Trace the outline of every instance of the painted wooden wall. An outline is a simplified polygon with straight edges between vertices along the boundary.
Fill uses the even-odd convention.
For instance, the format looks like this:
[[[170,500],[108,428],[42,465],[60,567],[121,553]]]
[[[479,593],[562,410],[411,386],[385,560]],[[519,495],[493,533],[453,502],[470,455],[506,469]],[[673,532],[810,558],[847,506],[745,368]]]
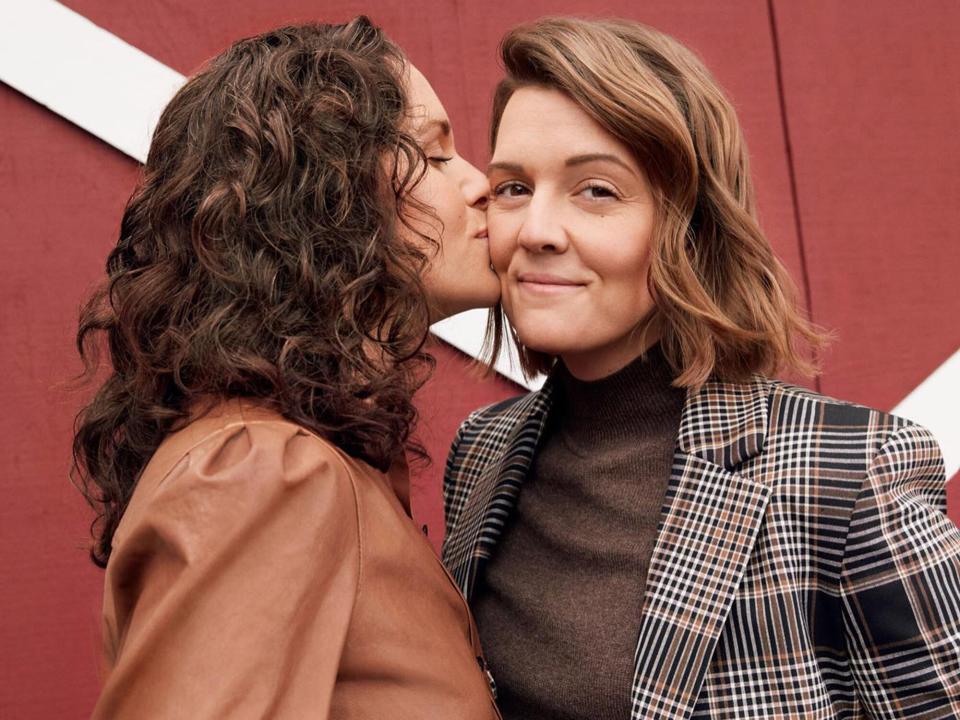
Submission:
[[[956,42],[960,5],[951,0],[906,4],[892,0],[735,0],[578,1],[507,3],[293,0],[169,0],[163,3],[68,0],[64,4],[184,74],[237,38],[298,20],[342,21],[363,11],[386,28],[432,81],[451,115],[461,152],[480,166],[485,162],[490,94],[499,74],[494,54],[501,34],[516,23],[546,14],[584,13],[632,17],[673,34],[699,52],[734,100],[747,133],[764,228],[803,291],[816,322],[835,329],[838,339],[815,386],[828,394],[889,410],[960,346],[960,235],[960,140],[960,46]],[[67,478],[71,424],[80,399],[63,384],[79,368],[71,342],[80,298],[100,275],[105,254],[116,239],[119,216],[139,170],[133,161],[9,88],[0,84],[0,329],[4,408],[0,416],[0,539],[7,565],[0,593],[0,718],[67,718],[88,716],[97,691],[101,573],[85,559],[90,514]],[[415,480],[415,510],[436,543],[442,536],[439,478],[447,446],[459,421],[473,408],[520,391],[504,380],[482,381],[470,373],[468,359],[448,347],[437,346],[438,373],[421,395],[422,435],[436,461]],[[951,485],[953,518],[960,517],[959,482]],[[45,43],[43,28],[36,28],[36,43]]]

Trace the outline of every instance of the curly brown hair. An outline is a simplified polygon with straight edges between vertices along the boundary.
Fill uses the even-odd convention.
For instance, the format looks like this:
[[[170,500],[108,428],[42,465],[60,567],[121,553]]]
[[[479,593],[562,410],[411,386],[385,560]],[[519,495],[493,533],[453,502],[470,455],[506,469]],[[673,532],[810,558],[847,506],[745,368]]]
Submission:
[[[158,124],[141,180],[124,211],[118,243],[107,258],[107,278],[81,310],[77,344],[88,380],[97,373],[101,345],[108,347],[111,373],[76,419],[73,477],[97,513],[91,559],[103,568],[111,554],[111,540],[143,469],[166,435],[184,425],[205,398],[252,397],[377,468],[385,469],[408,448],[423,452],[409,437],[417,415],[411,400],[432,362],[422,349],[428,330],[428,303],[420,279],[432,240],[421,246],[403,239],[402,224],[413,233],[410,211],[431,213],[407,194],[425,173],[426,161],[414,138],[408,134],[403,54],[364,16],[342,25],[313,24],[283,28],[237,42],[190,79],[167,106]]]

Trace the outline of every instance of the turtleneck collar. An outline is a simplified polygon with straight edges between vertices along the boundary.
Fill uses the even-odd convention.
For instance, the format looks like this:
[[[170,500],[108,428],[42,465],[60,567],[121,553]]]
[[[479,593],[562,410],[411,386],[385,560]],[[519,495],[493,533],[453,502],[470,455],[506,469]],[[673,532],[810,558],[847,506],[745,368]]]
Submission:
[[[582,381],[573,376],[562,362],[558,362],[555,372],[556,387],[559,392],[554,408],[560,432],[595,441],[649,434],[662,429],[664,422],[676,427],[686,396],[685,388],[672,387],[673,372],[658,343],[621,369],[603,378],[592,381]]]

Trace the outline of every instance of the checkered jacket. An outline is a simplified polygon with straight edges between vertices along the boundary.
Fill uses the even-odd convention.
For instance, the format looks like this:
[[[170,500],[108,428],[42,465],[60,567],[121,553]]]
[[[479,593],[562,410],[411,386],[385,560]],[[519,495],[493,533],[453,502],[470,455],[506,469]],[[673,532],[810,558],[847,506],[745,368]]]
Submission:
[[[759,377],[749,384],[710,383],[686,398],[671,474],[637,627],[623,628],[637,635],[631,718],[960,718],[960,532],[945,515],[945,470],[937,443],[925,429],[893,416]],[[474,412],[461,426],[449,455],[444,483],[447,530],[443,559],[469,600],[515,506],[551,404],[552,384],[543,390]]]

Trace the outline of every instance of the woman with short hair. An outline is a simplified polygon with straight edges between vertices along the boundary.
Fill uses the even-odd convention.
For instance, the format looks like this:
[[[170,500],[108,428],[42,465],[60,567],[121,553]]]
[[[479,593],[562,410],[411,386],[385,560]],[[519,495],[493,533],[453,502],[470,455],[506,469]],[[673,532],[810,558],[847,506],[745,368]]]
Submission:
[[[83,310],[77,343],[92,375],[101,342],[109,352],[109,374],[79,418],[74,444],[77,473],[99,516],[92,559],[106,570],[104,604],[105,684],[93,715],[97,718],[492,718],[497,716],[468,607],[409,514],[405,449],[423,453],[410,439],[416,414],[412,398],[430,366],[423,349],[430,321],[467,308],[491,306],[500,292],[489,264],[484,211],[489,190],[485,177],[457,154],[449,121],[429,83],[366,17],[345,24],[286,27],[238,42],[191,77],[166,108],[157,127],[143,176],[124,213],[118,244],[108,257],[106,281]]]
[[[464,422],[450,451],[445,482],[447,533],[443,558],[472,603],[505,718],[611,718],[906,717],[945,718],[960,715],[960,532],[945,515],[943,459],[930,433],[908,421],[769,379],[778,369],[811,370],[810,357],[824,339],[795,306],[793,287],[757,222],[745,147],[734,110],[701,62],[676,40],[637,23],[556,18],[518,27],[501,44],[506,75],[495,94],[488,217],[492,262],[501,279],[503,306],[527,373],[548,372],[543,390],[477,411]]]

